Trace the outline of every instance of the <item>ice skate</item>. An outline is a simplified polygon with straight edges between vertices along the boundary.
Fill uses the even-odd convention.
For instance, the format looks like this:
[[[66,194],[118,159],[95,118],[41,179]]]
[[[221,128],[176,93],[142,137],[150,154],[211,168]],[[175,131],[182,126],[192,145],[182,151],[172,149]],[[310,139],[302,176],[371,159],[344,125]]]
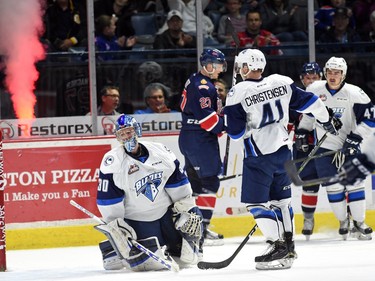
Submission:
[[[306,218],[305,216],[304,221],[304,223],[302,231],[302,234],[306,236],[305,237],[307,241],[310,240],[310,236],[312,235],[314,226],[314,218]]]
[[[373,232],[372,228],[368,226],[363,222],[361,222],[353,221],[353,228],[351,231],[351,235],[359,240],[371,240],[372,238],[371,233]]]
[[[224,245],[224,236],[221,234],[219,234],[209,229],[207,228],[209,227],[205,227],[203,232],[204,240],[203,246],[219,246]]]
[[[340,221],[339,235],[340,234],[343,238],[343,240],[347,240],[348,235],[349,231],[349,223],[350,223],[349,219],[344,219],[346,220]]]
[[[270,241],[266,242],[270,244],[263,255],[255,257],[256,269],[261,270],[272,270],[287,269],[291,267],[295,258],[294,246],[292,252],[290,252],[289,248],[286,242],[281,240],[278,240],[274,242]]]

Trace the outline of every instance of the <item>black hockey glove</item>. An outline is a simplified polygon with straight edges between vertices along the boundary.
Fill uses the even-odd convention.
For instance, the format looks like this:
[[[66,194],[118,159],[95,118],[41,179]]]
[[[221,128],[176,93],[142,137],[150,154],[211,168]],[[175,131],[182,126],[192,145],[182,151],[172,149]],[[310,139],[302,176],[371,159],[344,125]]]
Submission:
[[[308,141],[309,135],[309,131],[304,129],[299,129],[295,130],[295,145],[297,150],[300,151],[307,152],[309,149],[309,145]]]
[[[339,118],[335,117],[332,109],[327,107],[327,110],[329,114],[329,120],[326,122],[320,122],[318,119],[318,123],[320,123],[326,131],[334,135],[338,135],[339,134],[338,132],[341,128],[343,124]]]
[[[340,183],[344,185],[355,185],[363,180],[375,170],[375,164],[368,161],[366,155],[362,154],[359,154],[347,160],[344,164],[339,170]]]
[[[342,152],[343,152],[345,156],[352,156],[356,154],[360,153],[360,145],[363,139],[362,137],[358,135],[351,132],[347,137],[343,145]]]

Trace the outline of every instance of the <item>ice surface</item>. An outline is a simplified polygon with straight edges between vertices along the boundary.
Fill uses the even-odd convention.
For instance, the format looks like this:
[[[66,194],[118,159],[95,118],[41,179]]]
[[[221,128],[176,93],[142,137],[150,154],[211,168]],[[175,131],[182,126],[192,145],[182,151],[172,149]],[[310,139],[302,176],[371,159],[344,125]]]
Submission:
[[[310,241],[306,241],[303,235],[296,235],[296,250],[298,254],[298,258],[291,269],[285,270],[259,271],[255,269],[254,257],[262,253],[266,247],[263,237],[259,235],[250,238],[248,243],[228,267],[218,270],[201,270],[196,267],[184,269],[177,273],[167,271],[134,273],[125,269],[111,272],[103,270],[100,249],[94,246],[35,250],[15,250],[7,252],[7,272],[0,272],[0,280],[9,281],[40,280],[77,280],[84,281],[109,280],[113,281],[144,280],[160,280],[217,281],[239,281],[243,280],[250,281],[325,281],[329,280],[352,281],[375,281],[375,240],[367,241],[359,241],[353,238],[343,241],[336,233],[320,233],[312,235]],[[204,251],[204,261],[222,261],[231,255],[242,241],[243,237],[225,239],[225,246],[206,247]]]

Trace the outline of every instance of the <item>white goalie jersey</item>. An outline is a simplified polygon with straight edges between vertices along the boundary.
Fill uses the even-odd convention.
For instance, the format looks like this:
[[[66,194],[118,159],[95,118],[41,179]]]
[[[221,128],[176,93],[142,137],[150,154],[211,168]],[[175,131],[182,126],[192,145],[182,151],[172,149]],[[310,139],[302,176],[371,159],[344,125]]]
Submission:
[[[118,218],[125,218],[138,221],[153,221],[158,219],[164,215],[171,204],[181,199],[192,195],[191,186],[174,153],[169,150],[166,146],[158,143],[142,142],[140,145],[147,150],[149,155],[146,160],[137,159],[130,156],[126,153],[124,147],[120,146],[111,150],[104,155],[100,168],[98,189],[97,194],[97,205],[105,221],[108,222]]]
[[[313,92],[316,95],[323,101],[325,105],[333,110],[334,115],[342,121],[343,125],[339,131],[339,135],[328,134],[327,139],[322,143],[321,147],[326,149],[333,150],[341,149],[348,134],[352,132],[360,136],[365,140],[371,133],[371,128],[374,128],[375,124],[374,119],[374,108],[369,97],[367,95],[362,89],[354,85],[346,83],[335,93],[331,94],[326,85],[327,81],[316,81],[307,87],[307,91]],[[320,125],[316,123],[314,118],[304,114],[298,128],[311,131],[316,125],[316,132],[319,140],[324,135],[325,131]]]

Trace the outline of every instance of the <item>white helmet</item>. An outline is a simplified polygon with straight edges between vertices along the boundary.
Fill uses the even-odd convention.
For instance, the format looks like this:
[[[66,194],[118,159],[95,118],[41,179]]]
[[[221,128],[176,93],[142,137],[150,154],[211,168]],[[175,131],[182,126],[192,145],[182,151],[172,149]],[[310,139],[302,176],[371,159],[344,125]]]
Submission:
[[[265,68],[266,64],[266,60],[264,55],[260,50],[256,49],[245,49],[239,53],[235,61],[235,69],[236,73],[240,73],[243,78],[249,73],[242,73],[241,69],[245,66],[247,66],[250,72],[251,71],[262,70],[262,73]]]
[[[345,79],[347,71],[347,64],[344,58],[338,57],[331,57],[326,63],[324,69],[324,74],[326,77],[326,72],[328,69],[332,69],[341,70],[342,72],[343,78],[342,76],[342,81]]]

